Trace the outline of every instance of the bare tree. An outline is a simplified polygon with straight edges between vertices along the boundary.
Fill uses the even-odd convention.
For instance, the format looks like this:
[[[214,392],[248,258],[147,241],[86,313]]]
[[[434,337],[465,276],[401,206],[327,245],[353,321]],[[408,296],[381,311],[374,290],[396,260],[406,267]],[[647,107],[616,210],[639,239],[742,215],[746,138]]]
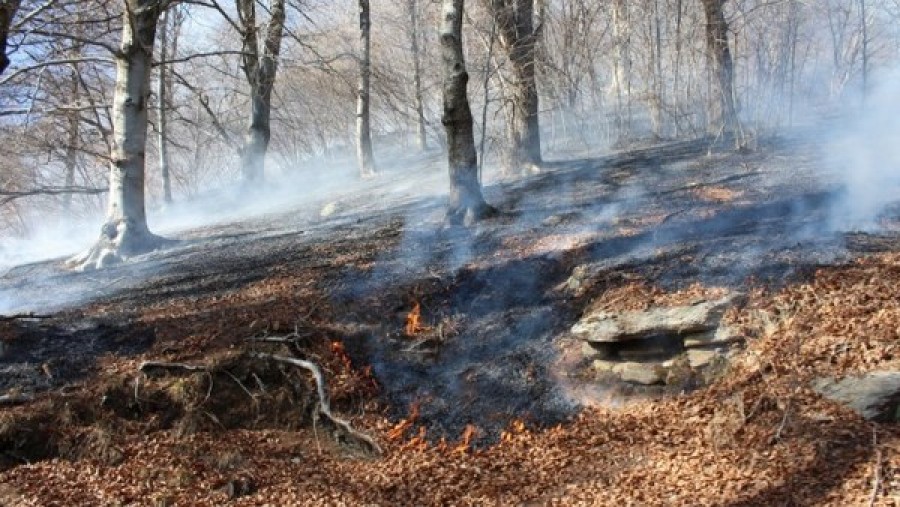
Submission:
[[[369,177],[374,176],[375,172],[371,135],[371,120],[370,111],[371,107],[370,94],[371,66],[371,28],[370,5],[369,0],[359,0],[359,21],[360,39],[359,72],[357,95],[356,131],[357,137],[357,158],[361,177]]]
[[[256,11],[256,0],[236,0],[242,43],[242,60],[244,73],[250,86],[250,117],[241,152],[241,165],[243,177],[248,183],[264,178],[265,159],[271,135],[271,98],[277,71],[285,20],[285,0],[270,0],[268,7],[269,19],[267,23],[258,26]]]
[[[469,225],[496,212],[484,199],[478,175],[477,154],[474,140],[473,119],[467,93],[468,74],[466,69],[463,51],[462,32],[462,22],[464,11],[464,0],[442,0],[442,19],[440,33],[443,69],[443,113],[442,122],[446,131],[448,147],[448,159],[450,183],[450,196],[447,217],[448,223]]]
[[[8,66],[10,61],[6,53],[9,31],[14,17],[20,5],[20,0],[2,0],[0,3],[0,74],[2,74]]]
[[[723,12],[723,7],[726,0],[702,0],[706,21],[706,35],[708,59],[713,73],[712,88],[713,92],[710,98],[708,115],[709,119],[708,127],[711,134],[716,134],[723,131],[728,132],[736,132],[738,125],[737,115],[734,98],[734,68],[728,41],[728,25]]]
[[[109,195],[106,220],[97,243],[83,255],[74,258],[71,262],[83,269],[101,268],[130,256],[150,251],[159,245],[163,239],[151,233],[147,225],[145,205],[145,147],[147,139],[148,105],[153,54],[157,26],[161,13],[171,4],[170,0],[125,0],[120,50],[116,54],[116,82],[112,116],[114,136],[109,181]]]
[[[158,66],[157,93],[158,109],[157,129],[158,139],[158,151],[160,174],[163,186],[163,198],[166,203],[172,203],[170,170],[170,159],[168,149],[168,138],[169,133],[168,126],[169,90],[170,80],[167,60],[169,52],[169,10],[162,13],[160,36],[160,60]]]
[[[420,46],[419,39],[419,19],[418,0],[407,0],[407,5],[410,24],[409,33],[411,51],[413,63],[413,76],[414,94],[416,118],[416,143],[420,150],[424,150],[427,148],[426,127],[423,99]]]
[[[490,9],[499,30],[499,39],[512,67],[513,81],[513,119],[510,133],[510,169],[524,168],[531,170],[539,169],[542,162],[539,117],[539,99],[535,76],[535,49],[541,27],[534,26],[534,0],[490,0]]]
[[[612,4],[612,10],[615,52],[613,56],[613,92],[616,103],[616,127],[620,142],[630,137],[632,125],[631,92],[632,77],[631,72],[631,35],[630,18],[628,14],[628,6],[625,0],[614,0]]]

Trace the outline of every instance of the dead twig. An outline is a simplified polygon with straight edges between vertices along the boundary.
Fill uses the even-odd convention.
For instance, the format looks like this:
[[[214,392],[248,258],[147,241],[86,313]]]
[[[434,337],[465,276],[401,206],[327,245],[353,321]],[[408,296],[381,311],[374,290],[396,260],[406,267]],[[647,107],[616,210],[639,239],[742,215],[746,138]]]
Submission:
[[[331,412],[329,400],[325,390],[325,385],[324,376],[320,368],[314,363],[304,360],[271,354],[261,353],[251,353],[252,357],[284,363],[304,369],[311,373],[315,381],[319,400],[318,413],[324,416],[333,424],[341,430],[348,436],[367,447],[369,451],[378,454],[382,454],[382,450],[371,437],[352,428],[349,422],[343,420],[337,417]]]
[[[772,439],[773,443],[781,440],[781,436],[786,426],[788,420],[791,407],[791,400],[789,399],[785,405],[783,416],[780,424],[776,431],[776,432]]]
[[[180,370],[192,372],[209,372],[209,367],[201,365],[192,365],[184,363],[178,363],[154,361],[145,361],[139,365],[138,370],[143,373],[146,373],[151,370]]]
[[[880,449],[876,448],[878,444],[877,439],[877,428],[873,424],[872,428],[873,434],[873,448],[875,448],[875,465],[873,486],[868,505],[871,507],[875,505],[881,486],[882,479],[881,474],[881,467],[882,457]]]

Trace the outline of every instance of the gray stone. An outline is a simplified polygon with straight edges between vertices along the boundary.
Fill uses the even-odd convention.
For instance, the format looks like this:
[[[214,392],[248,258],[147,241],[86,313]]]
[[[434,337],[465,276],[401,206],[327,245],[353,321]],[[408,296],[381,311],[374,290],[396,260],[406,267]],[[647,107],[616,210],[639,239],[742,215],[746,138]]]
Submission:
[[[717,345],[725,345],[745,342],[745,338],[738,328],[721,324],[715,331],[709,331],[702,333],[689,335],[684,338],[684,344],[685,348],[705,347]]]
[[[718,358],[724,359],[724,353],[719,349],[701,349],[694,348],[686,350],[686,354],[689,364],[692,369],[696,369],[708,366],[711,363]]]
[[[592,361],[592,366],[595,371],[599,373],[606,373],[613,372],[614,368],[620,363],[614,361],[599,359]]]
[[[735,298],[734,294],[715,301],[704,301],[688,306],[652,308],[646,311],[632,311],[615,313],[602,311],[588,313],[572,327],[571,332],[575,337],[592,342],[618,342],[644,338],[655,335],[676,334],[680,336],[712,330],[717,326],[722,314]]]
[[[813,382],[811,387],[824,397],[847,406],[862,415],[865,419],[881,422],[896,422],[900,417],[900,371],[876,371],[861,376],[845,378],[841,380],[830,378],[821,378]]]
[[[612,371],[624,381],[647,385],[659,384],[663,383],[667,371],[658,363],[621,362],[615,365]]]

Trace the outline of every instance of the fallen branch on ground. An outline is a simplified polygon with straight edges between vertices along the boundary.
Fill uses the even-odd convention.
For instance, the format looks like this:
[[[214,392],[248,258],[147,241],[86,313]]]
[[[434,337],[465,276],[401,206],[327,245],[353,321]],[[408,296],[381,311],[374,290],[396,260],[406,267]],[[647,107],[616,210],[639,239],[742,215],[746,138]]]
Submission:
[[[200,365],[192,365],[184,363],[177,363],[153,361],[146,361],[141,363],[138,369],[141,372],[146,373],[150,370],[156,369],[161,370],[173,370],[196,371],[209,371],[208,367]]]
[[[872,444],[875,449],[875,461],[873,485],[869,500],[869,506],[875,506],[881,486],[882,479],[881,475],[882,459],[881,451],[878,447],[877,428],[874,424],[872,428],[873,432]]]
[[[319,413],[326,417],[329,421],[341,430],[348,436],[356,440],[357,444],[362,444],[366,447],[368,451],[377,454],[381,454],[382,450],[371,437],[352,428],[349,423],[335,416],[331,411],[329,400],[325,391],[325,385],[324,376],[320,368],[314,363],[304,360],[271,354],[261,353],[251,353],[251,357],[279,362],[302,368],[310,372],[315,380],[318,397],[320,402],[318,407]]]
[[[34,400],[34,396],[27,394],[8,394],[0,396],[0,405],[4,406],[15,405],[26,403],[30,402]]]
[[[4,315],[0,315],[0,322],[5,322],[19,320],[27,320],[31,319],[35,320],[52,318],[52,315],[43,315],[31,313],[23,313],[25,314]]]

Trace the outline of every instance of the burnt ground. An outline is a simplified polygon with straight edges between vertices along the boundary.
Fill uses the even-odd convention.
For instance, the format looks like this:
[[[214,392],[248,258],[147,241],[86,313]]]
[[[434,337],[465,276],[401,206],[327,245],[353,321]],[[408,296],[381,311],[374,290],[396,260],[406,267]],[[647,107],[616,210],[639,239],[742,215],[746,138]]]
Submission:
[[[389,170],[367,190],[324,198],[286,211],[179,233],[176,245],[102,272],[71,273],[53,261],[14,268],[0,278],[0,299],[19,301],[19,310],[51,315],[46,319],[5,322],[0,389],[53,398],[62,389],[88,388],[111,369],[117,372],[143,358],[201,363],[218,354],[251,349],[247,337],[283,334],[296,329],[307,341],[308,357],[320,360],[335,382],[335,400],[341,410],[355,414],[379,413],[396,422],[413,411],[431,439],[455,440],[471,425],[479,430],[473,442],[492,443],[516,420],[538,428],[573,420],[582,407],[585,380],[572,377],[563,358],[567,331],[592,300],[609,290],[640,280],[670,292],[696,285],[747,290],[758,287],[776,288],[808,279],[817,268],[845,262],[863,253],[896,251],[899,244],[894,234],[844,234],[830,227],[843,195],[836,177],[822,171],[816,144],[808,137],[769,139],[749,155],[720,152],[705,140],[666,143],[596,158],[550,162],[542,174],[489,185],[486,194],[502,215],[466,230],[442,225],[443,200],[430,195],[444,184],[437,155],[420,159],[418,168]],[[414,306],[421,307],[421,326],[410,334],[403,329]],[[378,387],[361,395],[348,392],[372,380]]]
[[[274,276],[311,276],[329,319],[356,363],[371,366],[394,416],[400,418],[416,403],[433,436],[455,437],[470,423],[494,437],[515,418],[553,425],[576,413],[577,402],[566,395],[554,365],[560,350],[555,346],[593,296],[627,279],[645,279],[671,291],[695,284],[746,289],[748,283],[782,284],[817,266],[848,259],[857,250],[891,247],[891,238],[855,236],[848,249],[847,237],[827,227],[841,191],[818,171],[813,145],[800,139],[774,140],[752,155],[711,154],[709,141],[669,143],[599,158],[549,163],[544,174],[490,187],[486,193],[503,215],[469,230],[444,227],[441,200],[389,192],[388,180],[373,192],[349,195],[257,219],[189,231],[176,246],[104,272],[68,273],[52,262],[15,268],[2,278],[2,288],[38,314],[62,310],[54,320],[22,324],[26,339],[11,340],[0,363],[5,369],[0,388],[32,391],[58,387],[88,372],[92,357],[107,353],[128,355],[146,351],[155,338],[154,330],[137,321],[143,309],[179,299],[191,302],[235,292]],[[404,335],[406,315],[418,301],[427,330],[419,337]],[[574,292],[566,286],[575,268],[589,286]],[[99,316],[82,317],[85,307],[113,307]],[[318,212],[328,203],[341,211],[324,219]],[[408,171],[381,175],[386,180],[411,177]],[[254,330],[235,328],[234,339],[254,334]],[[50,377],[41,372],[41,365],[49,363],[57,373]]]

